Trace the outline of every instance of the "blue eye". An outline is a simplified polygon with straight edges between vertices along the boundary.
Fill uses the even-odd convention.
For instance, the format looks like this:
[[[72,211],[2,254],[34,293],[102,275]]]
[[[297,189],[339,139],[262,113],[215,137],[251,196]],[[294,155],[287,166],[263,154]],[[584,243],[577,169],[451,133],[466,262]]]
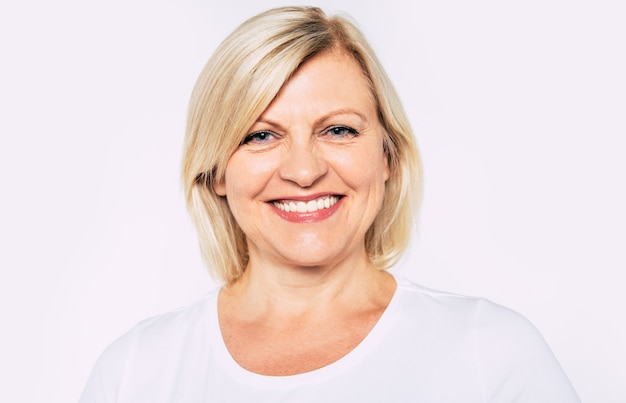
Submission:
[[[252,142],[257,143],[261,143],[266,142],[271,139],[274,135],[271,132],[267,131],[259,131],[250,134],[246,136],[242,144],[246,144]]]
[[[358,135],[358,132],[354,129],[350,127],[344,126],[334,126],[327,129],[326,132],[331,135],[334,136],[338,137],[345,136],[349,135],[352,136]]]

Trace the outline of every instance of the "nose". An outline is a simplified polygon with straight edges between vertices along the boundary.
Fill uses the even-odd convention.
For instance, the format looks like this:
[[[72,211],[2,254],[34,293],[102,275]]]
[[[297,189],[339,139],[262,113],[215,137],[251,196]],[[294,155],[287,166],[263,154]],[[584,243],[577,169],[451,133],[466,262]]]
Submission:
[[[293,141],[290,145],[284,152],[280,166],[279,174],[282,179],[292,182],[301,187],[310,187],[326,174],[328,170],[328,166],[325,160],[320,155],[313,141]]]

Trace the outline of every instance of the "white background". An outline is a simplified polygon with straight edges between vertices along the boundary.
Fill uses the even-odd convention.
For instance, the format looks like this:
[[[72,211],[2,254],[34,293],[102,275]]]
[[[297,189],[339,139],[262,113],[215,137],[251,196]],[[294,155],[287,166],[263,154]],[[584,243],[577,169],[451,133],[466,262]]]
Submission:
[[[427,286],[460,293],[483,296],[520,311],[538,326],[560,361],[584,402],[626,403],[626,301],[625,284],[626,207],[626,13],[620,1],[423,1],[385,0],[370,6],[359,0],[317,2],[331,12],[344,10],[354,17],[370,39],[400,92],[422,151],[426,174],[425,195],[419,232],[403,265],[407,276]],[[0,310],[0,402],[75,402],[96,358],[107,344],[145,317],[189,303],[213,286],[199,259],[196,238],[184,207],[178,175],[187,101],[196,76],[220,40],[246,18],[282,1],[108,1],[95,4],[65,0],[24,2],[0,6],[0,142]]]

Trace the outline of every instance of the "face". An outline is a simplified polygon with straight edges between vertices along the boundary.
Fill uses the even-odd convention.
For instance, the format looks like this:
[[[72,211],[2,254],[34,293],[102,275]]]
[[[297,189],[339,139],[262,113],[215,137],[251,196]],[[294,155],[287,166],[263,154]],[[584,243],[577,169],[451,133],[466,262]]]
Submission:
[[[376,109],[368,83],[358,63],[350,56],[342,52],[328,52],[316,56],[302,65],[296,73],[283,87],[275,99],[257,120],[227,163],[224,180],[214,186],[215,193],[227,197],[230,209],[246,236],[250,254],[250,264],[274,263],[301,266],[315,266],[334,265],[351,258],[365,257],[364,236],[382,206],[385,182],[390,174],[383,148],[383,129],[378,120]]]

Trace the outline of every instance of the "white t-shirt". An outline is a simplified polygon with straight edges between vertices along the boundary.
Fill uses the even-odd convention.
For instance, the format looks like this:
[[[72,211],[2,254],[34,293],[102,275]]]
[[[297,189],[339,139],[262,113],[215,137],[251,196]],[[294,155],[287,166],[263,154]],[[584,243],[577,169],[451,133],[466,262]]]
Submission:
[[[289,376],[264,376],[247,371],[238,365],[227,351],[219,329],[217,314],[218,288],[190,306],[143,321],[107,348],[100,357],[83,392],[80,403],[203,402],[439,402],[454,403],[494,402],[564,403],[580,401],[552,353],[533,325],[517,313],[483,299],[460,296],[427,289],[396,276],[397,289],[388,307],[366,338],[350,353],[328,366],[306,373]]]

